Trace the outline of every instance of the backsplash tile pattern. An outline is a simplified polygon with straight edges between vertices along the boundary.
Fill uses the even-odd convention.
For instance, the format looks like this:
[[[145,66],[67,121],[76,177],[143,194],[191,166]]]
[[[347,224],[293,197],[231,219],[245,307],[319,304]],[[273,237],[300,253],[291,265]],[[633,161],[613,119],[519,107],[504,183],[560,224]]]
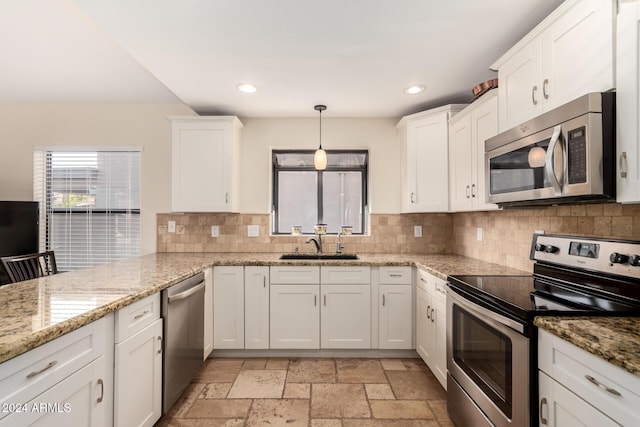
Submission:
[[[313,252],[313,246],[304,242],[310,236],[270,235],[270,214],[193,213],[157,214],[158,233],[157,244],[157,252],[264,252],[291,253],[298,247],[300,252]],[[353,235],[343,237],[344,253],[403,253],[422,254],[451,253],[452,218],[451,214],[371,214],[370,219],[370,234],[366,236]],[[337,236],[324,236],[323,241],[324,252],[334,252],[337,240]],[[247,225],[259,225],[259,237],[247,237]],[[422,225],[423,238],[413,237],[414,225]],[[166,223],[171,220],[176,221],[176,233],[168,233]],[[211,225],[219,225],[219,237],[211,237]]]
[[[528,271],[532,271],[532,263],[529,259],[531,239],[534,230],[541,230],[548,234],[565,234],[594,237],[603,237],[640,240],[640,205],[626,205],[611,203],[607,204],[577,205],[558,206],[534,209],[516,209],[486,212],[453,213],[453,241],[454,253],[484,260],[510,267]],[[482,241],[478,241],[476,237],[477,227],[483,227],[484,237]]]
[[[370,234],[366,236],[347,236],[343,238],[346,253],[458,254],[491,262],[508,267],[531,271],[532,263],[529,259],[531,236],[535,230],[542,230],[547,233],[616,238],[640,240],[640,205],[624,205],[612,203],[608,204],[558,206],[534,209],[514,209],[497,211],[445,214],[370,214]],[[262,252],[291,253],[297,248],[302,252],[313,252],[313,245],[304,243],[308,236],[270,235],[270,214],[202,214],[196,213],[178,214],[157,214],[158,234],[157,252]],[[336,236],[324,236],[323,243],[325,252],[335,252]],[[247,237],[247,225],[259,225],[260,237]],[[414,225],[421,225],[423,229],[423,238],[413,238]],[[176,221],[176,233],[167,233],[167,223],[170,219]],[[216,238],[210,237],[210,225],[218,225],[220,235]],[[483,227],[483,241],[477,241],[477,227]]]

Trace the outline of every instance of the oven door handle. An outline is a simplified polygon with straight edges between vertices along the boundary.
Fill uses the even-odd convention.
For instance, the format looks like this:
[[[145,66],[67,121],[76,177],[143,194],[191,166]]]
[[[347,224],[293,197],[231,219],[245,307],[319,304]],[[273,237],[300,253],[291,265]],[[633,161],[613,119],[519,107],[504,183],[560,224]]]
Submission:
[[[496,322],[499,324],[507,327],[524,335],[524,325],[514,320],[505,317],[470,301],[460,295],[453,289],[449,286],[447,286],[447,297],[452,299],[455,304],[463,308],[485,322],[491,323],[490,321]]]

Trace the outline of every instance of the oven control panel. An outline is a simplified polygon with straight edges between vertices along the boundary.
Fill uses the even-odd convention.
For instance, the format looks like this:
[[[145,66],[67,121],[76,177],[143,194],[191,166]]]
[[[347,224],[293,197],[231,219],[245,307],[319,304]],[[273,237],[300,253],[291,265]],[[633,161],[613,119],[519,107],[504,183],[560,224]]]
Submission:
[[[640,278],[640,241],[620,240],[613,240],[567,236],[534,234],[532,244],[531,259],[560,265],[636,278]]]

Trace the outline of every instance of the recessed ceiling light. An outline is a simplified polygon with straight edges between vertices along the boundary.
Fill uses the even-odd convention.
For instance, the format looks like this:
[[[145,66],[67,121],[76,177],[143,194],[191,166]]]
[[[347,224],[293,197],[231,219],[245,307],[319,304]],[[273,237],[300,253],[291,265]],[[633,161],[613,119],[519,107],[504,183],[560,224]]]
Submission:
[[[413,85],[404,89],[404,93],[406,94],[413,95],[421,93],[425,90],[425,86],[423,85]]]
[[[247,83],[243,84],[240,84],[237,86],[238,90],[244,93],[254,93],[257,91],[257,87],[251,84]]]

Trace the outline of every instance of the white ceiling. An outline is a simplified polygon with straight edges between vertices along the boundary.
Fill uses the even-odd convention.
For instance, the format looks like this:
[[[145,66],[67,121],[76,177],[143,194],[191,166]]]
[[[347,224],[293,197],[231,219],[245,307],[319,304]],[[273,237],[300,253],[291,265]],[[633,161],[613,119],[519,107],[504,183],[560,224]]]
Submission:
[[[396,117],[446,103],[471,101],[471,87],[497,75],[488,69],[495,60],[563,1],[559,0],[322,0],[4,0],[0,4],[0,103],[146,103],[183,102],[202,114],[232,114],[244,117],[300,117],[317,115],[312,106],[321,102],[328,106],[326,117]],[[425,93],[409,96],[402,90],[414,82],[426,85]],[[246,81],[256,85],[259,92],[249,95],[238,92],[235,86]]]

